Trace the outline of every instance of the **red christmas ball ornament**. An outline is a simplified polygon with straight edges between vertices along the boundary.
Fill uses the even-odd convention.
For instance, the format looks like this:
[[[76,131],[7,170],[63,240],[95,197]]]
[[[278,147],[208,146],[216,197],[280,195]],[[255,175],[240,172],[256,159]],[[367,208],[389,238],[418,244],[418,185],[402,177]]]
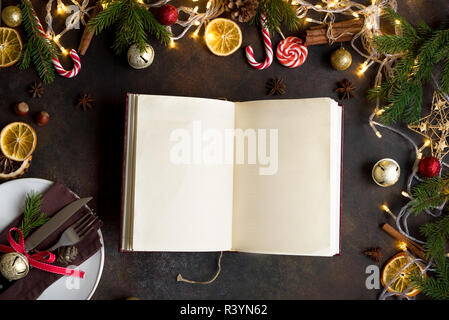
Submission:
[[[156,16],[160,23],[164,25],[169,26],[173,24],[177,21],[178,17],[178,10],[174,6],[169,4],[165,4],[157,9]]]
[[[419,173],[424,177],[431,178],[436,177],[439,173],[441,169],[441,165],[439,160],[437,158],[429,156],[430,157],[425,157],[420,161],[419,166]]]

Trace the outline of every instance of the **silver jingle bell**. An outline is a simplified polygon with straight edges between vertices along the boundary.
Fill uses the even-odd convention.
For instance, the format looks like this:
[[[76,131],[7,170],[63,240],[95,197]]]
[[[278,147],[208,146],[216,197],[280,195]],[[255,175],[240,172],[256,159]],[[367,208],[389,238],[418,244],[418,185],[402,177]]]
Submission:
[[[397,182],[400,176],[400,169],[399,165],[395,160],[386,158],[378,161],[374,166],[372,170],[372,178],[379,186],[386,187],[393,185]]]
[[[0,259],[0,272],[6,279],[11,280],[16,280],[20,279],[24,277],[28,274],[29,270],[29,264],[28,260],[24,255],[17,252],[10,252],[12,253],[7,253],[3,255]]]
[[[129,48],[127,56],[128,58],[128,62],[131,67],[135,69],[141,69],[149,67],[152,63],[154,58],[154,50],[151,45],[147,44],[146,45],[145,49],[143,51],[139,50],[138,45],[134,44]]]

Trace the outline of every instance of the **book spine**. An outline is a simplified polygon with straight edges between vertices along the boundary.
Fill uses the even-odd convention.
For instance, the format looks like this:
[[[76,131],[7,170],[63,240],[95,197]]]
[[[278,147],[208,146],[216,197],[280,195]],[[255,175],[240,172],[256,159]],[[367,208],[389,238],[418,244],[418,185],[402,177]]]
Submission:
[[[122,174],[121,197],[120,222],[119,227],[120,225],[118,244],[119,252],[126,252],[122,246],[123,229],[124,207],[124,201],[123,201],[125,189],[124,188],[126,176],[126,148],[128,136],[127,138],[128,115],[128,109],[129,99],[130,93],[127,93],[126,96],[124,120],[123,144],[122,163]]]
[[[341,157],[340,162],[341,160],[340,179],[340,224],[339,228],[340,230],[339,251],[338,256],[342,256],[342,219],[343,199],[343,170],[344,166],[343,165],[344,139],[344,105],[340,104],[342,111],[341,132]]]

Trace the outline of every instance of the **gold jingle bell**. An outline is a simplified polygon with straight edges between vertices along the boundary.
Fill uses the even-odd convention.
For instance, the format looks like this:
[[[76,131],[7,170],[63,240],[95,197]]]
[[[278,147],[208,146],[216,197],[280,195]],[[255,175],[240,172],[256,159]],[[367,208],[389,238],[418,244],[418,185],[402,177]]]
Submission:
[[[20,279],[24,277],[28,274],[29,270],[29,264],[27,258],[22,254],[15,252],[10,252],[12,253],[7,253],[3,255],[0,259],[0,272],[6,279],[11,280],[16,280]]]
[[[343,47],[341,47],[335,51],[331,54],[331,64],[334,69],[341,71],[348,69],[352,62],[352,57],[350,53]]]
[[[7,26],[12,27],[18,27],[22,22],[22,13],[20,8],[16,6],[7,6],[2,12],[2,19]]]

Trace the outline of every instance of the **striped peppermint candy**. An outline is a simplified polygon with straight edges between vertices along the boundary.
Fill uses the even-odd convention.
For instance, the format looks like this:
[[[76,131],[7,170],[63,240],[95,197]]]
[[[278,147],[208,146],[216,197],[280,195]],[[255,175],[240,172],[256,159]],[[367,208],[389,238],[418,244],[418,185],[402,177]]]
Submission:
[[[307,46],[303,45],[303,41],[299,38],[291,36],[281,41],[278,45],[276,53],[277,58],[280,63],[284,66],[290,68],[296,68],[302,65],[305,61],[308,55],[308,51]]]
[[[266,57],[265,61],[261,62],[257,62],[254,57],[254,52],[251,46],[246,46],[246,56],[249,63],[252,67],[258,70],[262,70],[268,68],[271,64],[273,60],[273,51],[269,31],[266,25],[266,18],[265,13],[261,14],[261,18],[260,22],[262,27],[262,34],[266,53]]]
[[[66,78],[72,78],[76,76],[79,72],[81,68],[81,62],[79,56],[76,51],[73,48],[70,52],[70,57],[71,57],[74,64],[73,68],[72,69],[68,71],[64,69],[58,59],[52,58],[52,61],[55,68],[58,74]]]
[[[62,66],[58,59],[57,59],[53,57],[52,60],[53,65],[55,68],[58,74],[64,77],[68,78],[72,78],[76,76],[79,72],[81,68],[81,61],[78,54],[77,53],[73,48],[70,52],[70,56],[73,60],[74,66],[71,71],[66,71]],[[32,13],[34,18],[37,23],[39,31],[49,42],[50,40],[45,32],[37,15],[34,9]]]

